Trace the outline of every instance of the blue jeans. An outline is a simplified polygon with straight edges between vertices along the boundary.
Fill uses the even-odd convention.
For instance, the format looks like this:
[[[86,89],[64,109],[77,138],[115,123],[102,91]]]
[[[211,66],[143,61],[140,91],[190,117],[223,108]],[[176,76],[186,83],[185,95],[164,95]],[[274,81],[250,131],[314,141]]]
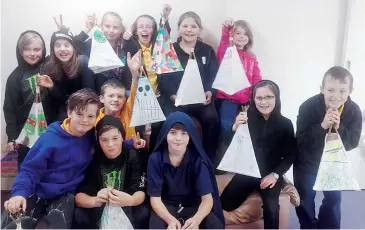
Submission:
[[[341,225],[341,191],[323,191],[324,197],[321,205],[319,210],[318,219],[316,218],[315,211],[315,201],[316,191],[312,190],[316,179],[316,175],[296,169],[294,169],[294,184],[299,194],[300,198],[300,206],[296,208],[296,212],[298,217],[301,229],[340,229]]]
[[[228,133],[229,133],[232,128],[233,124],[234,124],[235,118],[237,115],[238,110],[240,106],[241,105],[237,104],[230,100],[222,100],[222,102],[219,110],[220,118],[220,136],[223,137]]]

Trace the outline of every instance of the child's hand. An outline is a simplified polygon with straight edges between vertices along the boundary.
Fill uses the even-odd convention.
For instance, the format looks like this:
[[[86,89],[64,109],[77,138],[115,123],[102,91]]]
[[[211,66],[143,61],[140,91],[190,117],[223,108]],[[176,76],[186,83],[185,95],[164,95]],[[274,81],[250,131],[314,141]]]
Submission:
[[[223,26],[224,26],[228,28],[230,28],[234,26],[234,20],[232,18],[228,18],[228,19],[224,21]]]
[[[132,75],[133,79],[137,79],[140,75],[140,69],[142,65],[142,61],[141,50],[139,50],[132,58],[131,55],[128,51],[127,56],[127,64],[129,68]]]
[[[122,192],[114,189],[110,191],[108,191],[109,200],[110,204],[118,206],[123,207],[133,206],[133,197],[130,195],[124,192]]]
[[[165,4],[164,6],[163,4],[162,17],[166,20],[168,20],[168,18],[172,10],[171,6],[167,4]]]
[[[237,127],[241,124],[246,124],[248,120],[247,113],[248,112],[240,112],[238,116],[237,116],[234,124],[232,128],[232,131],[236,132],[235,131],[239,128]]]
[[[333,109],[328,109],[323,120],[321,124],[322,128],[326,130],[329,129],[332,124],[334,124],[334,119],[332,113]]]
[[[15,150],[15,143],[14,142],[10,142],[6,144],[5,149],[6,152],[11,152]]]
[[[37,82],[39,86],[46,88],[53,88],[54,84],[51,78],[47,75],[41,75],[37,77]]]
[[[125,31],[123,35],[123,39],[126,40],[130,40],[131,39],[133,34],[132,33],[132,29],[129,29]]]
[[[86,24],[86,29],[84,31],[86,34],[90,32],[95,25],[97,25],[97,17],[95,13],[91,14],[93,15],[87,15]]]
[[[337,130],[339,129],[340,123],[340,115],[337,109],[336,110],[332,110],[331,113],[333,124],[334,126],[333,127]]]
[[[5,201],[4,206],[4,208],[10,212],[10,213],[14,214],[21,211],[25,212],[26,208],[26,200],[24,197],[20,196],[15,196],[9,199],[10,200]]]
[[[168,224],[168,228],[166,229],[181,229],[181,225],[179,221],[175,218],[173,218]]]
[[[211,103],[212,96],[212,93],[209,91],[205,92],[205,94],[206,100],[205,105],[207,105]]]
[[[175,102],[177,96],[176,95],[172,95],[170,98],[172,102]]]
[[[58,28],[58,29],[65,28],[67,29],[68,27],[63,24],[63,20],[62,13],[59,18],[59,22],[56,18],[56,17],[53,18],[55,23]]]
[[[137,134],[136,138],[134,138],[133,144],[135,149],[141,149],[145,148],[146,144],[146,141],[145,140],[140,138],[140,135],[138,131]]]
[[[193,217],[191,218],[190,218],[187,220],[182,228],[183,229],[199,229],[199,225],[200,223]]]
[[[262,189],[266,189],[268,187],[273,188],[275,185],[277,181],[276,177],[271,173],[270,174],[266,176],[261,180],[260,187]]]
[[[94,200],[94,205],[92,206],[96,207],[100,207],[105,203],[108,201],[108,192],[107,188],[103,188],[105,189],[101,189],[97,194],[97,195]]]

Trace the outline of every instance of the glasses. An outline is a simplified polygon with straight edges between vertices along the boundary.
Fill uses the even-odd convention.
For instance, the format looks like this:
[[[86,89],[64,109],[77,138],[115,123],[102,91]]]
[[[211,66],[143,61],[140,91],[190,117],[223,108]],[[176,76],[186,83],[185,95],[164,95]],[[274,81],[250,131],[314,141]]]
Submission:
[[[263,97],[255,97],[255,101],[256,100],[260,102],[264,100],[267,101],[273,100],[275,97],[276,96],[267,96]]]

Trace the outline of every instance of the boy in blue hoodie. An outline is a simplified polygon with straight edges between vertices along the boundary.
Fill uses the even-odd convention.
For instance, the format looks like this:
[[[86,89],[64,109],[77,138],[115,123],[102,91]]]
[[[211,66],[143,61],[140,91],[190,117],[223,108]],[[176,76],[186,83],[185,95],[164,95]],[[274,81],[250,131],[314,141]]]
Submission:
[[[4,207],[10,213],[3,219],[2,228],[14,228],[15,224],[12,218],[12,214],[23,213],[22,222],[23,228],[31,229],[35,228],[40,218],[44,215],[48,224],[48,228],[57,229],[61,229],[70,228],[74,209],[74,196],[77,185],[84,179],[84,174],[87,167],[93,156],[94,138],[93,128],[100,108],[100,104],[98,96],[89,89],[82,89],[69,96],[67,108],[68,118],[63,121],[52,123],[31,149],[25,159],[15,180],[11,193],[11,198],[4,203]]]

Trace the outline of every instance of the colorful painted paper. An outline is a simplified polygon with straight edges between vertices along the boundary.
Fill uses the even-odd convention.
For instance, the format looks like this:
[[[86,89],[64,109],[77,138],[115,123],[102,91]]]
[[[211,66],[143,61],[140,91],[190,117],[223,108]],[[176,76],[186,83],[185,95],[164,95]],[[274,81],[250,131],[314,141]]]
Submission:
[[[316,180],[313,189],[317,191],[330,191],[353,190],[361,190],[357,181],[351,165],[348,159],[347,154],[342,141],[338,133],[333,133],[326,136],[325,140],[325,145],[322,156],[318,171]]]
[[[175,72],[179,71],[183,71],[183,69],[174,49],[173,44],[170,39],[167,29],[162,26],[159,31],[156,40],[155,44],[153,49],[152,56],[151,70],[157,73],[158,74]]]
[[[88,66],[94,73],[99,73],[125,66],[115,52],[100,28],[95,26],[90,32],[89,36],[92,40],[90,55]]]

